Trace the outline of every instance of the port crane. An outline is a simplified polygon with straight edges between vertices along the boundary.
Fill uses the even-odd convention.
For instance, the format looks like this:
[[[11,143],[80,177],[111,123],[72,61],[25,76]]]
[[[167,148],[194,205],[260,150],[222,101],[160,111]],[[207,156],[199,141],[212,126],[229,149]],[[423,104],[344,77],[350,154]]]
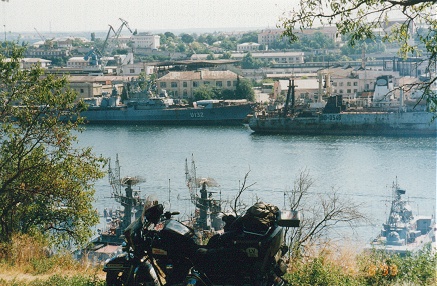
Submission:
[[[105,67],[106,63],[103,59],[107,50],[110,40],[118,42],[118,39],[124,27],[125,27],[132,33],[133,33],[126,20],[119,18],[119,19],[122,23],[118,29],[116,30],[110,25],[104,42],[102,46],[101,50],[95,47],[88,52],[84,57],[85,60],[89,62],[91,66],[96,67],[100,70],[103,71],[104,67]],[[111,32],[115,35],[111,38],[110,39]]]

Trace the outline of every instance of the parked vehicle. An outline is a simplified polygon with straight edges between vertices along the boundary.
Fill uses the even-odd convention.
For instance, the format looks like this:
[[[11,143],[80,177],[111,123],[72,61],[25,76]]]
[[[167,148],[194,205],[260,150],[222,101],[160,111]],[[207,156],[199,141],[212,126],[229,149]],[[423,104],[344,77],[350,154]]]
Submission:
[[[286,272],[287,264],[284,258],[289,249],[284,243],[284,228],[299,226],[299,217],[297,212],[281,211],[275,206],[269,204],[257,203],[246,211],[244,215],[236,217],[232,216],[226,216],[224,233],[213,236],[206,245],[200,245],[196,243],[196,237],[193,229],[172,218],[177,212],[164,212],[163,204],[158,204],[144,208],[142,218],[137,220],[128,227],[125,232],[125,252],[105,262],[104,270],[107,274],[107,285],[284,285],[287,283],[281,278]]]

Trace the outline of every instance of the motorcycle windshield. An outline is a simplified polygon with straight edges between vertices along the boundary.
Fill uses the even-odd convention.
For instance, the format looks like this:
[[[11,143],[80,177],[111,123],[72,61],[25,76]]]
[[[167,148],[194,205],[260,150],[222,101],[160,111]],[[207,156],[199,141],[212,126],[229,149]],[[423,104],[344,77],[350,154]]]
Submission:
[[[160,220],[161,216],[163,213],[164,208],[162,204],[158,204],[157,200],[151,204],[145,204],[142,215],[142,220],[144,225],[147,222],[151,222],[155,224],[157,224]]]
[[[183,236],[191,236],[194,234],[192,230],[192,229],[177,221],[173,220],[168,220],[165,224],[163,230],[167,230],[173,232],[174,232]]]

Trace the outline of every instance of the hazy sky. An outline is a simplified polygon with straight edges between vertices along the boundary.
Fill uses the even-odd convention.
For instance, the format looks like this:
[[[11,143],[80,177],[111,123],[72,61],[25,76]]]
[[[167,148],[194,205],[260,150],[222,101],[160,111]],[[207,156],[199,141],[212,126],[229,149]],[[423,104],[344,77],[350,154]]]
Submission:
[[[220,0],[214,1],[208,0],[73,0],[9,0],[9,2],[0,1],[0,31],[23,32],[33,32],[35,27],[39,32],[50,31],[106,31],[109,23],[116,29],[122,24],[117,18],[122,18],[126,20],[131,28],[139,31],[202,28],[266,27],[275,28],[279,18],[287,11],[292,10],[295,0]]]

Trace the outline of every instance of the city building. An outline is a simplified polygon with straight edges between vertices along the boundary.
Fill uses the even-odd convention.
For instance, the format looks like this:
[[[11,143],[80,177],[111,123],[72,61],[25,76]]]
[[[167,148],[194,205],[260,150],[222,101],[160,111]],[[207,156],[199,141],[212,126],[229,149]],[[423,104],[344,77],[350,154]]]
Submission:
[[[258,35],[258,44],[268,46],[274,42],[281,41],[286,41],[288,37],[283,37],[282,35],[285,30],[283,29],[269,29],[261,31]],[[341,41],[341,35],[337,33],[337,28],[333,26],[334,27],[324,27],[312,29],[298,30],[293,32],[297,35],[312,35],[319,32],[333,40],[336,43]]]
[[[48,60],[40,58],[23,58],[21,59],[20,68],[25,69],[29,69],[33,67],[34,66],[39,65],[41,68],[46,69],[50,66],[51,62],[51,60]]]
[[[153,50],[159,49],[160,45],[160,36],[156,35],[152,35],[147,33],[140,33],[136,35],[132,35],[131,40],[133,44],[133,47],[138,48],[152,49]]]
[[[251,54],[253,58],[268,62],[280,64],[297,64],[304,63],[304,53],[302,52],[256,52],[258,53],[253,52]],[[242,60],[246,54],[247,53],[232,53],[232,59],[238,60]]]
[[[88,66],[89,66],[89,61],[85,60],[84,57],[71,57],[67,62],[67,68],[84,68]]]
[[[209,85],[221,89],[235,90],[236,88],[238,75],[235,72],[227,71],[196,70],[195,71],[170,72],[157,80],[158,93],[161,94],[165,90],[168,94],[174,98],[182,98],[187,99],[193,97],[193,93],[195,89],[204,85]]]
[[[259,49],[261,45],[257,43],[255,43],[249,42],[251,43],[247,43],[237,44],[237,51],[240,52],[255,51],[259,51]]]

